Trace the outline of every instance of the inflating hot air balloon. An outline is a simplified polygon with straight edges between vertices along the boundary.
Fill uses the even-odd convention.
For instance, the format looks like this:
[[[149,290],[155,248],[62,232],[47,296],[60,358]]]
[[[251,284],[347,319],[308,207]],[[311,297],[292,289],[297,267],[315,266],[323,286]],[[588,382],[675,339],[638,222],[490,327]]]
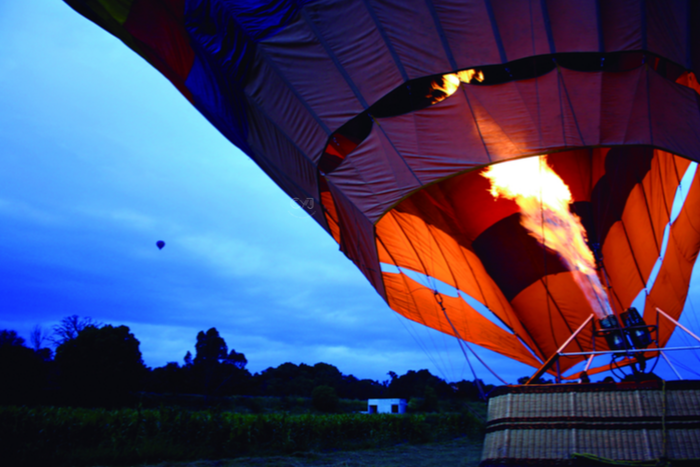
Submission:
[[[394,311],[417,322],[538,368],[570,339],[569,351],[608,350],[615,340],[587,326],[574,333],[592,314],[600,324],[612,315],[619,322],[641,291],[648,293],[642,318],[648,323],[657,323],[657,307],[676,320],[682,312],[700,242],[700,187],[694,183],[678,217],[670,223],[676,190],[691,161],[700,161],[700,110],[696,75],[700,60],[700,4],[691,0],[663,1],[340,0],[294,1],[153,0],[65,0],[70,6],[114,35],[158,69],[220,132],[250,157],[293,199],[312,199],[320,208],[310,214],[336,241]],[[530,228],[519,200],[495,193],[489,167],[506,166],[516,159],[536,161],[534,176],[516,168],[516,178],[537,183],[537,175],[550,168],[570,191],[562,211],[573,214],[581,229],[576,240],[565,235],[560,243],[577,246],[584,260],[567,258],[540,229],[553,225],[568,234],[573,228],[547,216],[543,198],[536,193]],[[661,318],[655,340],[663,347],[676,327],[672,320]],[[418,281],[419,276],[454,287],[460,295],[442,295]],[[564,376],[575,365],[587,357],[571,356],[559,360],[559,370]],[[589,374],[609,368],[609,360],[589,367]]]

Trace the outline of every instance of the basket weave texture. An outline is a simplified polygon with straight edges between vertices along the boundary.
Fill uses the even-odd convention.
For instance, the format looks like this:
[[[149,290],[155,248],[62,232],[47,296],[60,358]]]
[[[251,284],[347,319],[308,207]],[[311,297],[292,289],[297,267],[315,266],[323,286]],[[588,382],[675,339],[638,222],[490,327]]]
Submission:
[[[492,465],[517,461],[554,460],[564,461],[572,459],[574,454],[588,454],[609,459],[631,461],[649,461],[662,458],[675,459],[700,459],[700,384],[684,384],[620,385],[610,384],[529,386],[504,388],[489,400],[486,438],[482,455],[482,465]]]

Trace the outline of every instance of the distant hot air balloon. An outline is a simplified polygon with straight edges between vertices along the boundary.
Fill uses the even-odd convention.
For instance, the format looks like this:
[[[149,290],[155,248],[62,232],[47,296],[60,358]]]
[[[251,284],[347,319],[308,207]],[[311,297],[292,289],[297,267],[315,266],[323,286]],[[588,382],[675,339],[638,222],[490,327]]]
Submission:
[[[620,316],[643,289],[648,293],[643,315],[655,323],[657,306],[676,319],[681,315],[700,241],[700,188],[695,182],[676,221],[669,224],[675,191],[690,161],[700,161],[700,117],[697,75],[700,53],[700,5],[693,1],[635,1],[343,0],[243,2],[216,0],[65,0],[71,7],[119,38],[160,71],[229,140],[252,158],[292,199],[314,199],[312,217],[329,232],[393,310],[410,319],[536,367],[553,355],[591,313]],[[565,258],[536,227],[560,222],[534,212],[529,230],[519,201],[491,193],[491,181],[484,176],[490,165],[545,154],[536,167],[550,167],[571,191],[563,211],[575,212],[583,229],[576,243],[588,249],[585,262]],[[498,323],[460,296],[441,295],[417,281],[418,276],[448,284],[490,310]],[[585,329],[571,342],[574,350],[591,350],[592,330]],[[675,325],[661,321],[659,345],[667,343]],[[559,362],[564,373],[584,357],[568,357]],[[609,344],[601,337],[595,339],[597,349],[607,349]],[[588,293],[581,283],[599,281]],[[655,276],[652,271],[661,256],[664,260]],[[664,253],[664,229],[670,229]],[[608,368],[604,363],[588,374]]]
[[[156,244],[159,250],[160,250],[165,246],[165,242],[161,240],[160,240],[156,242]]]

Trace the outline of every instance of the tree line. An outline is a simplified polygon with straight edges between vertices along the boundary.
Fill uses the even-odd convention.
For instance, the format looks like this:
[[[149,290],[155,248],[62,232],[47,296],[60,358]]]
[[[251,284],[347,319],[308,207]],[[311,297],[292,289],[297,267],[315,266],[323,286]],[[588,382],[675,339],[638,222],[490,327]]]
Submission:
[[[29,343],[12,330],[0,330],[0,405],[63,405],[93,407],[113,407],[135,405],[139,394],[193,394],[213,398],[236,396],[310,397],[356,399],[360,400],[379,397],[420,398],[427,411],[435,407],[439,398],[478,399],[480,381],[462,381],[450,384],[426,370],[410,371],[400,376],[393,372],[388,373],[389,379],[382,382],[346,375],[333,365],[325,363],[312,365],[287,363],[253,374],[246,368],[248,362],[244,354],[229,348],[215,327],[197,333],[194,356],[188,351],[181,363],[171,362],[161,367],[148,368],[143,361],[139,342],[127,326],[104,325],[85,318],[71,316],[64,319],[47,334],[38,325],[31,333]]]

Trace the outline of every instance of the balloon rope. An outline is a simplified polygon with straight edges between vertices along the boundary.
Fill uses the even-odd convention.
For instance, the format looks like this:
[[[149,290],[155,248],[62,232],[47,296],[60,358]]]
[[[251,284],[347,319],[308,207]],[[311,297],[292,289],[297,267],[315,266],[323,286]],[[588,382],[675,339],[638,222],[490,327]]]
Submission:
[[[464,349],[463,344],[467,347],[482,365],[488,369],[498,380],[507,385],[508,383],[503,379],[481,359],[478,355],[469,345],[467,341],[462,338],[449,317],[443,303],[442,295],[436,290],[433,291],[437,302],[441,308],[444,315],[451,327],[458,341],[460,347],[468,363],[473,375],[481,396],[484,398],[485,394],[482,386],[471,363],[468,353]]]

